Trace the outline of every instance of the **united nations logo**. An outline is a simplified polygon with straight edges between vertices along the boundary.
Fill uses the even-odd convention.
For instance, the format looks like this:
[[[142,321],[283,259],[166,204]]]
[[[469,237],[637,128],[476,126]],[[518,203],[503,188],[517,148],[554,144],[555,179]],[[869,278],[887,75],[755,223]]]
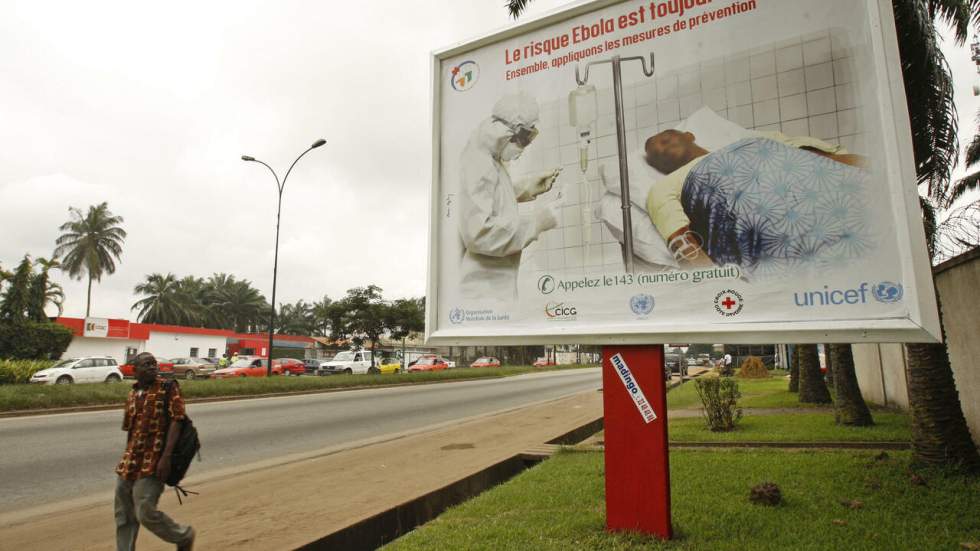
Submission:
[[[550,275],[545,275],[538,279],[537,287],[540,293],[546,295],[551,293],[555,290],[555,286],[556,286],[554,277]]]
[[[630,300],[630,307],[633,313],[639,316],[645,316],[649,314],[653,311],[655,304],[655,300],[653,296],[646,294],[640,294],[633,296]]]
[[[454,324],[459,324],[463,323],[465,319],[465,315],[463,309],[457,307],[451,310],[449,316],[449,320]]]
[[[900,283],[896,283],[887,281],[883,281],[875,285],[872,290],[872,294],[877,301],[884,303],[895,303],[902,300],[904,292],[903,287]]]

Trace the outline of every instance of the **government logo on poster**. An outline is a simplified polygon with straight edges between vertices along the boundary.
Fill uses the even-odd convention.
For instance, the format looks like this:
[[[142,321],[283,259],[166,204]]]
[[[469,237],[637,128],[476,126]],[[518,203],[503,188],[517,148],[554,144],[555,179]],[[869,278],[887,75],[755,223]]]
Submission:
[[[457,91],[466,91],[472,88],[478,80],[480,72],[479,67],[474,61],[465,61],[451,69],[450,80],[453,89]]]

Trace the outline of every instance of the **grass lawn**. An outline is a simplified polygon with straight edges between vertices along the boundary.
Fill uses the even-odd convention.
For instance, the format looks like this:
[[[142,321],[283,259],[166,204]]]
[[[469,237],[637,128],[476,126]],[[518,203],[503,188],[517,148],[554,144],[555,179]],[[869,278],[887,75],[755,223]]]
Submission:
[[[388,545],[388,550],[466,549],[471,550],[637,550],[642,549],[731,551],[839,550],[895,550],[960,549],[963,542],[980,542],[980,478],[968,479],[924,471],[927,485],[912,485],[907,471],[908,453],[890,453],[889,459],[874,461],[870,452],[818,451],[679,451],[671,454],[671,479],[674,540],[665,542],[634,534],[605,533],[603,459],[602,453],[567,452],[558,455],[502,485],[444,513],[435,520]],[[747,499],[751,486],[768,480],[780,485],[785,504],[777,507],[754,506]],[[860,508],[850,509],[840,501],[860,500]]]
[[[742,397],[738,402],[740,407],[747,408],[792,408],[825,407],[812,404],[800,404],[797,393],[788,392],[788,380],[784,378],[786,371],[772,371],[775,375],[768,379],[748,379],[736,378]],[[680,409],[701,408],[701,402],[697,394],[693,381],[688,381],[670,391],[667,396],[668,409]]]
[[[398,384],[414,384],[454,380],[461,380],[518,375],[528,373],[594,366],[562,365],[543,368],[535,368],[528,366],[507,366],[499,368],[463,368],[433,372],[405,373],[394,375],[337,375],[322,377],[307,376],[299,377],[245,378],[237,379],[179,381],[184,398],[254,395]],[[121,384],[43,385],[14,384],[0,386],[0,411],[27,410],[74,406],[123,404],[133,381],[128,381]]]
[[[876,411],[872,413],[876,425],[869,427],[851,427],[835,425],[833,412],[822,412],[776,415],[746,415],[738,423],[734,432],[712,432],[707,429],[703,418],[669,419],[668,438],[673,442],[738,442],[742,441],[823,442],[876,442],[897,441],[908,442],[910,438],[910,421],[907,414],[895,412]]]

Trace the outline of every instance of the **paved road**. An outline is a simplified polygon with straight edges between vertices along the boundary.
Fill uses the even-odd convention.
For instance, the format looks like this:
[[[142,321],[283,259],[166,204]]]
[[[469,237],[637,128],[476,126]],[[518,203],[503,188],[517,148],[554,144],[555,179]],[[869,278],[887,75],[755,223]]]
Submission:
[[[187,408],[201,434],[203,461],[192,466],[192,473],[196,475],[262,461],[449,422],[455,419],[503,410],[601,387],[600,369],[581,369],[543,373],[499,379],[200,404],[192,404]],[[125,435],[120,429],[121,411],[108,411],[0,419],[0,489],[0,513],[82,497],[113,488],[113,469],[123,450]]]

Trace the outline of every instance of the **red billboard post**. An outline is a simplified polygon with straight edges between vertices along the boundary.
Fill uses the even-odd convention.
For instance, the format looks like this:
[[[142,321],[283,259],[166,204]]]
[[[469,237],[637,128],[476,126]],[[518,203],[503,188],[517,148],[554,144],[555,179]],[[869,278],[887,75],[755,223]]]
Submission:
[[[672,537],[671,523],[664,346],[603,346],[603,372],[606,511],[607,529],[611,531],[636,531],[667,539]]]

